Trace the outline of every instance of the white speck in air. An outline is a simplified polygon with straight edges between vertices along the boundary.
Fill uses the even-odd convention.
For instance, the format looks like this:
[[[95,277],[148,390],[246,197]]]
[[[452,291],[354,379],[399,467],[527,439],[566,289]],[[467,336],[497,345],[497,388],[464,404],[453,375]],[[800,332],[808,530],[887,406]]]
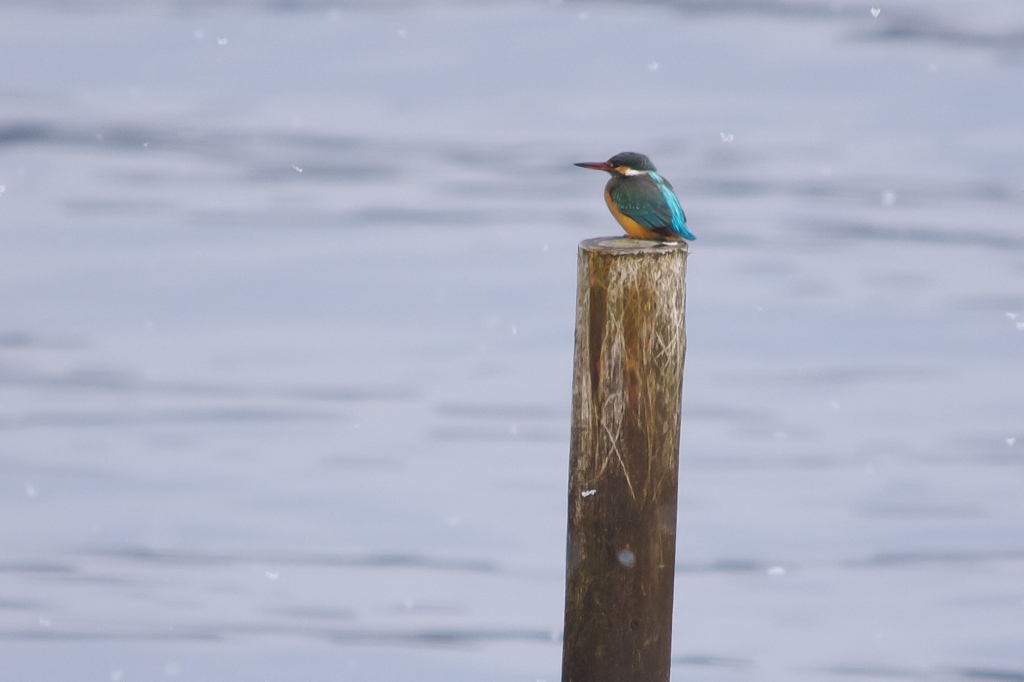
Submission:
[[[891,190],[886,190],[882,195],[881,201],[883,205],[888,206],[892,206],[896,201],[896,193]]]
[[[871,14],[874,18],[878,18],[879,15],[881,11],[881,8],[871,8],[871,11],[870,9]]]
[[[589,489],[591,490],[586,490],[581,493],[582,498],[586,498],[595,495],[597,491],[596,489]]]
[[[723,142],[727,143],[731,143],[735,138],[734,134],[730,133],[720,132],[720,136]]]
[[[303,172],[303,169],[304,168],[293,165],[292,167],[296,172],[301,173]]]
[[[617,559],[621,565],[627,568],[631,568],[635,566],[636,562],[635,554],[630,549],[622,549],[617,554]]]
[[[266,571],[266,577],[271,580],[275,580],[279,578],[280,574],[280,572],[276,572]]]
[[[1016,438],[1016,437],[1005,438],[1005,442],[1008,447],[1012,447],[1015,443],[1017,439]]]
[[[656,71],[659,67],[659,63],[655,61],[651,61],[647,66],[647,68],[651,71]]]
[[[768,576],[780,576],[786,574],[786,569],[781,566],[772,566],[767,571]]]
[[[26,484],[24,487],[25,494],[30,498],[34,498],[38,496],[38,491],[36,487],[30,484]]]
[[[221,37],[223,38],[218,38],[217,41],[218,45],[222,46],[227,45],[228,41],[228,37]]]

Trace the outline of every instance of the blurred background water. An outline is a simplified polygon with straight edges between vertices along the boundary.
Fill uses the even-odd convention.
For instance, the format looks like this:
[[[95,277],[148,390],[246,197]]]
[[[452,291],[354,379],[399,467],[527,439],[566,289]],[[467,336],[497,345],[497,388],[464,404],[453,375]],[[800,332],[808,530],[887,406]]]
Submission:
[[[525,680],[558,680],[576,245],[583,238],[618,232],[601,199],[602,178],[570,166],[630,149],[648,153],[677,188],[697,239],[690,252],[673,671],[675,680],[1024,680],[1024,10],[1018,2],[753,0],[632,2],[98,2],[0,4],[0,674],[4,680]]]

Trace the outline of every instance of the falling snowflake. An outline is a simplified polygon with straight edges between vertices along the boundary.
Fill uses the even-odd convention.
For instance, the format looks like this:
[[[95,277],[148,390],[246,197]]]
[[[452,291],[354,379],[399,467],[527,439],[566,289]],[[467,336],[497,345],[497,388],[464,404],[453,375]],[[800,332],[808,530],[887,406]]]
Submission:
[[[731,133],[727,133],[721,132],[720,136],[723,142],[727,143],[731,143],[734,139],[735,135]]]
[[[879,15],[881,11],[881,8],[871,8],[871,11],[870,9],[871,14],[874,18],[878,18]]]

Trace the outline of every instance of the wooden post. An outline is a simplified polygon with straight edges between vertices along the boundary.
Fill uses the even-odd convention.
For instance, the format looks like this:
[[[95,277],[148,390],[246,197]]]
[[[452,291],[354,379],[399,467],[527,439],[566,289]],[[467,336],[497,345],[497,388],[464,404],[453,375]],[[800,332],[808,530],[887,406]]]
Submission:
[[[670,670],[676,512],[682,380],[685,351],[685,274],[687,245],[620,238],[601,238],[583,241],[579,246],[568,514],[567,572],[562,682],[667,682]]]

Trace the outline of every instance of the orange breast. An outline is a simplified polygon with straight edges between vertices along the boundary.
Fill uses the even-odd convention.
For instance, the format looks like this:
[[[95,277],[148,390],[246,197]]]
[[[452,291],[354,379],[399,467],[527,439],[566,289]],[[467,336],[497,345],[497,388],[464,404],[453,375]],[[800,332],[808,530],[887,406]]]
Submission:
[[[660,241],[666,238],[645,228],[631,218],[621,212],[611,198],[610,193],[606,190],[604,194],[605,200],[611,212],[617,221],[624,229],[629,236],[634,238]]]

